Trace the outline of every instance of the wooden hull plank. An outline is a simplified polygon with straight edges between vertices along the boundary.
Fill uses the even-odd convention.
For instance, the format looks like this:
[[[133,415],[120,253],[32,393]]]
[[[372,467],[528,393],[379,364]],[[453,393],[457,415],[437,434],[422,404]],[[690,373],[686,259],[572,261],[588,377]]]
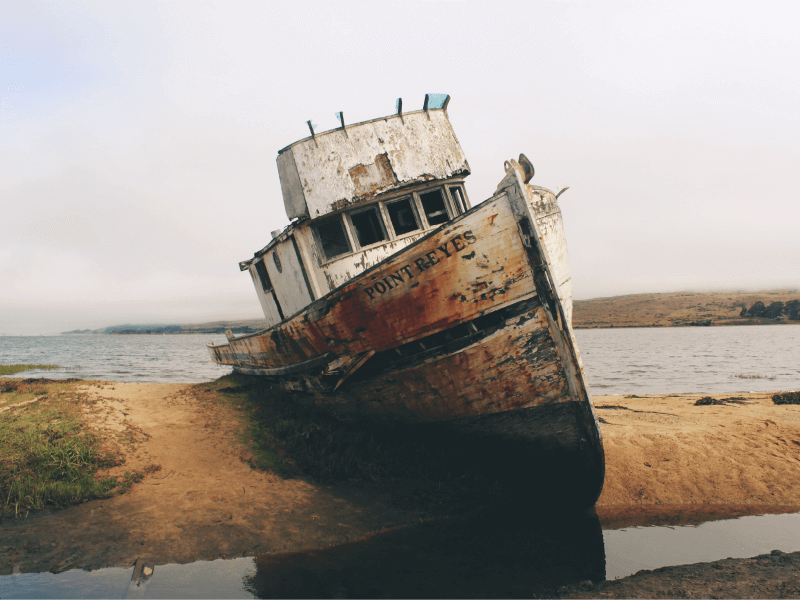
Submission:
[[[263,332],[232,339],[228,344],[208,347],[214,360],[244,373],[267,376],[272,382],[328,409],[341,418],[427,425],[436,424],[508,446],[510,455],[524,461],[535,456],[534,479],[562,489],[584,506],[593,504],[602,489],[604,466],[602,439],[571,326],[571,286],[561,215],[553,192],[524,184],[521,167],[512,160],[495,196],[395,253],[279,324]]]

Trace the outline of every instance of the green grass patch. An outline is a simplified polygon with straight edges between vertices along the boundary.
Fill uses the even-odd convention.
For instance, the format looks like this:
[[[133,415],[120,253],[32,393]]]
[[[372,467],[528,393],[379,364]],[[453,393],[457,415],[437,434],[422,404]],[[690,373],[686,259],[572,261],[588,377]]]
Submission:
[[[15,516],[49,506],[61,507],[98,498],[106,498],[122,492],[141,479],[142,475],[126,473],[120,478],[96,478],[97,469],[121,465],[121,455],[116,448],[106,445],[84,425],[81,410],[86,404],[76,391],[74,381],[61,382],[38,380],[1,380],[0,385],[0,484],[0,518],[10,514]]]
[[[0,376],[15,374],[31,370],[52,370],[61,368],[55,365],[33,364],[13,364],[11,365],[0,365]]]

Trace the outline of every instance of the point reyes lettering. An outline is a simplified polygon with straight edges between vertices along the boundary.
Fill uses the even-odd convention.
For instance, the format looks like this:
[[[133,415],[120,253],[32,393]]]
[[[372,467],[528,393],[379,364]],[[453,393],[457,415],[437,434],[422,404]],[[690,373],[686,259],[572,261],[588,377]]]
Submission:
[[[447,259],[455,256],[460,252],[477,241],[476,237],[472,231],[466,231],[462,234],[458,234],[443,244],[406,264],[371,285],[363,290],[370,299],[374,299],[392,289],[406,283],[420,274]]]

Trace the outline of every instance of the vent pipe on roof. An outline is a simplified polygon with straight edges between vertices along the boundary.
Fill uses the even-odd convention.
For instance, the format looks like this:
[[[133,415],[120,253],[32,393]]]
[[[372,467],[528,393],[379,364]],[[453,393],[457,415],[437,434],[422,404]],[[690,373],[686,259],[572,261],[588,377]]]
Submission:
[[[346,137],[349,137],[347,133],[344,121],[343,115],[343,111],[339,111],[335,113],[335,117],[340,121],[342,131],[345,133]]]
[[[316,142],[314,129],[318,126],[314,124],[312,124],[311,120],[308,120],[307,123],[308,126],[311,134],[312,139],[314,139],[315,144],[318,148],[318,143]]]

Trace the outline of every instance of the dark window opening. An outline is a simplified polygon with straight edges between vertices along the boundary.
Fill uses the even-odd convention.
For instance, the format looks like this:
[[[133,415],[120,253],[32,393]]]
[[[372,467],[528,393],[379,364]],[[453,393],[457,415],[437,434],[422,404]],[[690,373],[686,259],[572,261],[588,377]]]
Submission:
[[[451,196],[454,202],[456,209],[459,214],[462,214],[468,210],[462,189],[459,187],[451,187],[450,190]]]
[[[282,273],[282,265],[279,257],[277,251],[277,247],[273,252],[273,260],[276,267],[279,273]]]
[[[377,208],[372,208],[354,213],[349,216],[355,230],[359,245],[363,247],[377,243],[386,239],[386,237]]]
[[[264,292],[270,292],[273,288],[271,281],[268,275],[266,267],[263,260],[258,260],[255,265],[259,280],[260,280],[262,288]]]
[[[336,217],[316,225],[316,229],[326,260],[330,260],[335,257],[350,251],[350,246],[344,226],[341,217]]]
[[[419,195],[422,203],[425,214],[430,225],[438,225],[447,222],[449,219],[443,195],[441,190],[436,190]]]
[[[399,236],[414,231],[419,230],[420,226],[418,222],[409,198],[387,204],[386,206],[395,234]]]

